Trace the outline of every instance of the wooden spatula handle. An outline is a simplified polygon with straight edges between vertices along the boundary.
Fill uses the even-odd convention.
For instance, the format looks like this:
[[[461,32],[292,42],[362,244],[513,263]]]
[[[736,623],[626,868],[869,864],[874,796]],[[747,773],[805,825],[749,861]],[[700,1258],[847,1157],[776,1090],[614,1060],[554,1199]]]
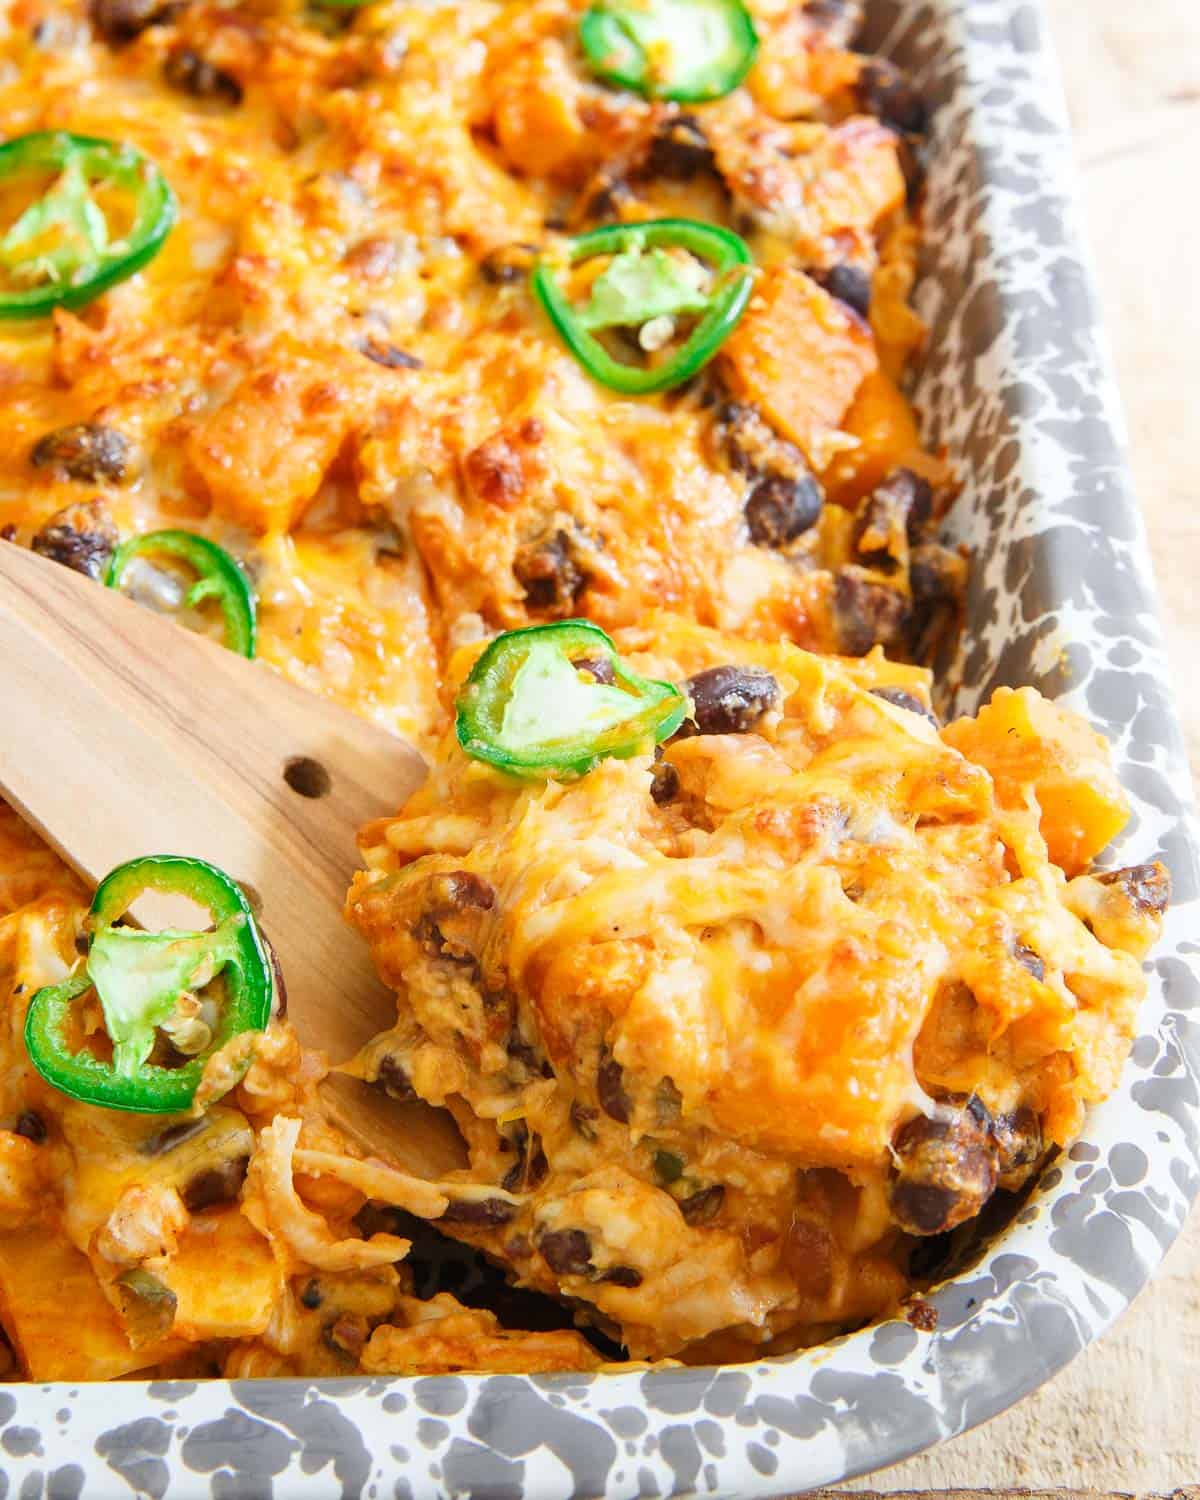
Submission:
[[[406,742],[291,684],[269,668],[249,662],[68,570],[9,544],[0,544],[0,692],[8,720],[0,740],[0,791],[90,883],[126,859],[149,853],[175,853],[208,859],[250,888],[286,973],[290,1014],[305,1042],[340,1059],[395,1017],[394,1000],[378,983],[362,943],[342,922],[340,908],[357,859],[354,832],[365,820],[396,808],[425,775],[422,759]]]

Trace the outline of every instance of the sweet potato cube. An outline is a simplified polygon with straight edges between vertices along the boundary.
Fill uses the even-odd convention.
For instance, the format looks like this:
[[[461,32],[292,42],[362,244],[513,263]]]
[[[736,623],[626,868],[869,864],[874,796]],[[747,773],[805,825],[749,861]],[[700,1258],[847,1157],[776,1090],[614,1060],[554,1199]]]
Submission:
[[[787,265],[767,269],[742,321],[727,342],[722,353],[723,370],[736,397],[756,405],[771,424],[799,445],[817,470],[827,467],[830,437],[836,431],[865,377],[878,366],[870,330],[862,321],[805,274]]]
[[[218,1338],[247,1338],[263,1333],[283,1289],[283,1275],[268,1243],[236,1206],[225,1210],[194,1216],[168,1269],[160,1273],[160,1278],[177,1296],[174,1333],[194,1342]],[[220,1267],[220,1275],[214,1275],[214,1267]]]
[[[886,479],[895,467],[907,467],[936,485],[947,478],[947,464],[923,453],[913,411],[898,388],[881,369],[866,376],[841,425],[842,429],[859,440],[859,446],[838,454],[821,478],[828,498],[838,504],[852,508]]]
[[[244,377],[226,401],[200,420],[186,437],[185,456],[217,511],[257,532],[289,529],[314,497],[346,438],[370,410],[373,389],[369,373],[333,359],[288,358]]]
[[[1026,791],[1031,788],[1040,812],[1039,826],[1051,859],[1070,876],[1081,872],[1127,822],[1129,806],[1112,767],[1107,744],[1080,716],[1045,699],[1029,686],[1018,689],[1000,688],[976,717],[958,720],[943,730],[943,740],[991,773],[1000,805],[1010,810],[1026,805]]]
[[[522,53],[496,82],[495,133],[502,153],[519,171],[537,176],[571,172],[587,162],[596,149],[577,111],[579,85],[558,48],[544,45]]]
[[[98,1283],[87,1258],[62,1235],[37,1226],[0,1235],[0,1306],[4,1327],[30,1379],[37,1381],[113,1379],[152,1367],[180,1352],[185,1347],[174,1337],[132,1348],[116,1310]]]
[[[832,130],[823,154],[825,168],[813,179],[805,198],[822,235],[832,236],[850,230],[869,231],[885,216],[903,204],[907,187],[899,164],[896,134],[871,118],[855,117]]]

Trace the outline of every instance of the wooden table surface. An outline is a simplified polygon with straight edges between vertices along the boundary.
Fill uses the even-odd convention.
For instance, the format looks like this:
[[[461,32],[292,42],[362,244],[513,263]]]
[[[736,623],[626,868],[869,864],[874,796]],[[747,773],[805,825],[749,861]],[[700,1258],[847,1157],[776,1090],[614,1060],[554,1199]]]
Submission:
[[[1181,714],[1190,745],[1194,777],[1200,786],[1200,470],[1196,457],[1200,406],[1200,0],[1042,0],[1060,53],[1075,137],[1086,221],[1130,430],[1134,476],[1149,529]],[[1114,1329],[1038,1393],[977,1431],[847,1488],[884,1491],[1071,1487],[1098,1491],[1166,1492],[1200,1484],[1200,1216],[1195,1215],[1154,1281]]]

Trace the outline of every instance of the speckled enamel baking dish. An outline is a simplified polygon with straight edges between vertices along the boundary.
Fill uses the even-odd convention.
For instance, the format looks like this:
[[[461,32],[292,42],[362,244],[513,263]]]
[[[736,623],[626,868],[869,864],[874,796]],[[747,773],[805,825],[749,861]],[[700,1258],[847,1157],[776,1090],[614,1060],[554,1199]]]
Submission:
[[[958,707],[969,709],[997,685],[1030,683],[1079,707],[1112,741],[1135,811],[1115,863],[1162,858],[1171,869],[1176,899],[1154,959],[1140,1034],[1118,1092],[1090,1118],[1085,1138],[1050,1169],[1015,1220],[972,1266],[935,1292],[939,1328],[930,1336],[898,1321],[872,1327],[817,1351],[749,1366],[616,1375],[13,1386],[0,1390],[0,1474],[4,1493],[23,1496],[266,1497],[470,1495],[476,1500],[793,1493],[889,1464],[1000,1412],[1055,1372],[1119,1314],[1151,1274],[1180,1227],[1200,1180],[1200,990],[1194,970],[1197,870],[1183,743],[1172,712],[1141,526],[1123,468],[1115,403],[1072,213],[1069,155],[1058,88],[1037,6],[1024,0],[876,0],[871,41],[908,67],[936,106],[926,274],[918,300],[934,331],[917,394],[930,437],[960,458],[968,483],[954,522],[976,561]]]

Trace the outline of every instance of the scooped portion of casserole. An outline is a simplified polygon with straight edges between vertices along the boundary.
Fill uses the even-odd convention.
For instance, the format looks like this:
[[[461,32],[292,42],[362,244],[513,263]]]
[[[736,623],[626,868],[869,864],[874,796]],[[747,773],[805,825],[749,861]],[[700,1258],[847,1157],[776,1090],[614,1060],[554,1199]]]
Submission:
[[[564,636],[552,696],[541,703],[548,725],[570,700],[599,715],[624,674],[681,685],[687,712],[659,749],[619,747],[570,779],[490,762],[496,743],[519,732],[528,661],[509,680],[509,707],[443,743],[428,782],[396,817],[364,830],[367,870],[354,881],[347,908],[398,1000],[397,1026],[368,1047],[355,1068],[396,1095],[448,1106],[471,1150],[466,1180],[489,1192],[437,1221],[503,1263],[521,1283],[568,1299],[640,1357],[723,1358],[814,1341],[890,1309],[907,1293],[913,1245],[974,1217],[998,1188],[1019,1188],[1051,1147],[1071,1140],[1087,1104],[1105,1096],[1118,1078],[1144,985],[1139,962],[1159,929],[1168,880],[1157,864],[1097,877],[1088,864],[1127,818],[1104,743],[1078,718],[1029,690],[999,690],[977,716],[937,728],[925,671],[871,657],[840,661],[724,635],[663,614],[621,634],[617,676],[587,645]]]

